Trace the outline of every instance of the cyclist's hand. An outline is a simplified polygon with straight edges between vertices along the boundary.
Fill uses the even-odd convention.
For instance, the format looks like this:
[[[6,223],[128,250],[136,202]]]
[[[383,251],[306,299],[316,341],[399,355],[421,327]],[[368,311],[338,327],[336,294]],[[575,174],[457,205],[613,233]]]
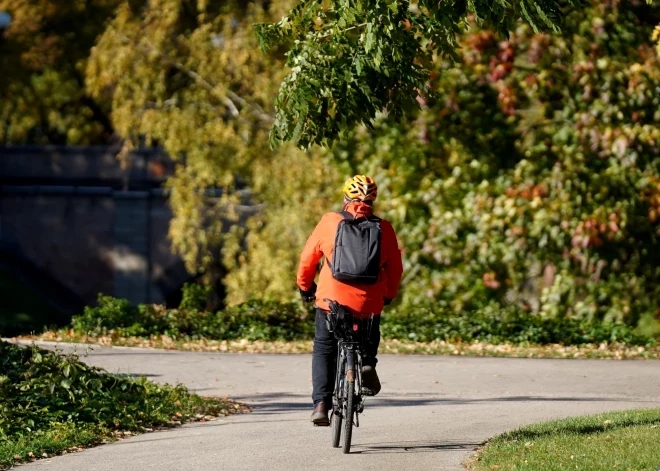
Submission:
[[[307,303],[314,302],[316,293],[317,287],[316,283],[313,283],[309,290],[305,291],[299,288],[300,294],[303,301]]]
[[[386,297],[384,297],[383,300],[384,300],[384,304],[385,306],[389,306],[392,302],[394,300]]]

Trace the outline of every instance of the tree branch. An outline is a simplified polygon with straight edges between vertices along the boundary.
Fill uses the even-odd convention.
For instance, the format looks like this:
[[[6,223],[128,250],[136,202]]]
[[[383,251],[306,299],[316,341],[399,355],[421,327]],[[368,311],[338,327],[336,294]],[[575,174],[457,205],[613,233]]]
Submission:
[[[260,120],[269,124],[273,122],[274,118],[263,110],[258,104],[250,103],[229,89],[225,89],[225,93],[221,93],[218,86],[207,79],[200,74],[182,64],[181,62],[174,60],[159,52],[149,43],[144,41],[137,46],[145,53],[150,53],[157,52],[159,58],[166,64],[178,70],[186,75],[190,78],[199,86],[206,90],[221,101],[227,108],[231,116],[240,120],[244,120],[237,105],[250,109],[251,113]],[[131,40],[126,36],[119,33],[115,33],[125,44],[130,44]]]
[[[339,33],[343,33],[356,29],[366,26],[368,23],[365,22],[345,29],[345,30],[340,31],[336,32],[330,32],[326,34],[317,37],[317,39],[322,39],[335,35]]]

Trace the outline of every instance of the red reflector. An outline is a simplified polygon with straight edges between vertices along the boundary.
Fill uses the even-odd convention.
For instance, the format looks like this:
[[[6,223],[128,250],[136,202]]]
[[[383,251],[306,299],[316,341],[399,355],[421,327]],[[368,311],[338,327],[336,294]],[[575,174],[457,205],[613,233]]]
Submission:
[[[353,329],[356,333],[357,332],[359,327],[358,328],[358,324],[353,324]]]

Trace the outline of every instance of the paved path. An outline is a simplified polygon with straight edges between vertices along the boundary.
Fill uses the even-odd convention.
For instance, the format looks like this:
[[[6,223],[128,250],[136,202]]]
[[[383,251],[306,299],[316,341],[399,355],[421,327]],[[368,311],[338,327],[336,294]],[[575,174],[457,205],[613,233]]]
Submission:
[[[254,413],[144,435],[77,453],[33,463],[20,468],[58,471],[303,470],[461,470],[461,464],[477,446],[493,435],[521,425],[548,419],[620,409],[660,407],[660,361],[548,360],[383,355],[378,367],[384,391],[367,403],[360,427],[353,434],[353,454],[345,455],[330,446],[330,428],[314,428],[309,422],[311,385],[311,356],[190,353],[139,349],[95,347],[85,361],[115,372],[145,375],[157,382],[181,382],[203,395],[225,395],[254,405]]]

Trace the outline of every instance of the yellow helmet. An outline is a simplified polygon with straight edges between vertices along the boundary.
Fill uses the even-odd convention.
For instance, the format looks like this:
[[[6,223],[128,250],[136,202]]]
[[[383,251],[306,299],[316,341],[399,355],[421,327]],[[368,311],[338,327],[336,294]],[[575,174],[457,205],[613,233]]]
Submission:
[[[350,178],[345,182],[343,190],[345,197],[351,200],[368,201],[374,202],[377,197],[377,186],[375,181],[370,177],[363,175],[355,175],[354,177]]]

